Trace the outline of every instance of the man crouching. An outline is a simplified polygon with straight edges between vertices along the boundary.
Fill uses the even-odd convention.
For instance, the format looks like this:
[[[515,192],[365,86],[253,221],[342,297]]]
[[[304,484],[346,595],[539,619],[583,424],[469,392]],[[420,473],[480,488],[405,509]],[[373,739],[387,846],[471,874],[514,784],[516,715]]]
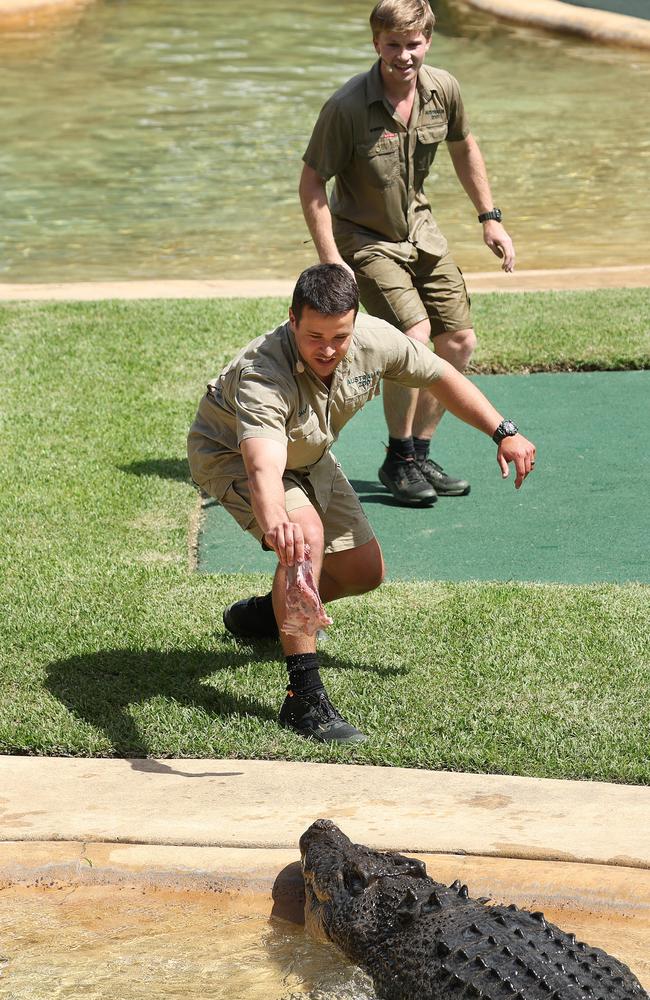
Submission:
[[[279,717],[280,725],[322,742],[359,743],[367,737],[341,717],[329,700],[320,676],[315,635],[284,633],[287,568],[304,560],[306,543],[310,548],[314,576],[323,603],[375,590],[385,577],[382,552],[357,496],[330,449],[344,426],[379,391],[382,378],[413,388],[428,388],[451,413],[492,437],[498,445],[497,460],[505,478],[509,462],[515,463],[517,489],[535,465],[535,449],[468,379],[426,347],[381,320],[358,314],[358,289],[352,274],[339,263],[312,266],[300,275],[293,294],[288,322],[247,344],[209,385],[188,436],[188,455],[193,479],[204,491],[217,499],[245,530],[278,555],[278,563],[271,593],[235,602],[223,612],[224,625],[236,637],[251,639],[280,637],[290,680]]]

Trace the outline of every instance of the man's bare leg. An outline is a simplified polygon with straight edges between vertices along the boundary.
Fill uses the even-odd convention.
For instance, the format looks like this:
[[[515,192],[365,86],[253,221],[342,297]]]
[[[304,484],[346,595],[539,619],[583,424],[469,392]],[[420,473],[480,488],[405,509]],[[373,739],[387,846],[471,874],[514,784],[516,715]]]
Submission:
[[[419,391],[412,427],[415,453],[421,472],[439,496],[459,496],[469,494],[470,486],[468,481],[450,476],[436,463],[429,458],[429,450],[430,442],[444,413],[444,408],[430,392]],[[472,355],[476,342],[474,331],[470,328],[465,330],[439,334],[433,340],[434,351],[461,372],[465,369]]]
[[[435,490],[423,475],[416,462],[412,437],[414,418],[417,410],[419,391],[385,380],[383,384],[383,398],[384,412],[389,435],[387,456],[378,473],[379,479],[398,502],[404,505],[419,506],[433,504],[437,498]],[[428,343],[431,330],[429,320],[424,319],[405,331],[406,335],[422,343]]]
[[[273,585],[273,607],[278,624],[289,677],[287,695],[280,712],[279,721],[283,727],[292,729],[301,735],[324,742],[357,743],[365,739],[362,733],[340,716],[328,698],[320,675],[315,636],[286,634],[281,627],[286,617],[286,568],[278,564]],[[290,520],[301,525],[305,540],[310,546],[314,580],[319,588],[321,599],[325,602],[365,592],[379,585],[384,575],[383,559],[379,545],[374,539],[354,549],[323,556],[323,532],[321,520],[312,506],[305,506],[289,513]]]
[[[476,345],[476,337],[472,328],[451,333],[442,333],[433,338],[433,348],[438,355],[450,363],[459,371],[463,372],[470,360]],[[429,391],[412,390],[418,395],[411,425],[411,433],[418,438],[431,439],[445,411],[443,407]]]

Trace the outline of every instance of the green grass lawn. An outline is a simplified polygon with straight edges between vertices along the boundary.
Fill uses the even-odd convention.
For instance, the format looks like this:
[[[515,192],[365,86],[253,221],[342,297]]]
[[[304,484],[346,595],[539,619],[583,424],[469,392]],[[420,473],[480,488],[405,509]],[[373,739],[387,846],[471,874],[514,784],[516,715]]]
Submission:
[[[185,464],[185,436],[206,382],[242,343],[283,319],[282,301],[221,301],[6,305],[0,309],[3,384],[0,510],[2,518],[1,583],[0,751],[76,755],[229,756],[327,760],[646,783],[650,780],[649,588],[637,585],[387,584],[374,594],[334,605],[335,624],[323,649],[324,677],[336,704],[372,737],[367,744],[347,752],[313,745],[279,729],[274,720],[284,693],[285,673],[279,647],[241,645],[224,634],[220,611],[228,601],[268,587],[268,577],[195,574],[190,543],[198,501]],[[650,368],[649,291],[477,296],[473,307],[481,339],[477,371]]]

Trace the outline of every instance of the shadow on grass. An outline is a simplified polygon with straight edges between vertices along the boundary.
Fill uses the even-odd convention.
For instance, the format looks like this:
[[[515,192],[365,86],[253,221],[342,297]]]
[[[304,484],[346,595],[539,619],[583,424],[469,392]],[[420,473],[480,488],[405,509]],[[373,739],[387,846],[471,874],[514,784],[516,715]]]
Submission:
[[[180,650],[168,652],[153,650],[114,649],[56,661],[47,666],[46,687],[74,716],[102,731],[110,742],[115,753],[125,756],[146,756],[152,751],[131,716],[130,708],[153,698],[166,698],[184,706],[202,709],[211,716],[254,716],[264,720],[275,720],[277,713],[253,698],[221,692],[206,681],[217,671],[246,666],[251,662],[250,653],[236,649],[231,643],[226,651],[214,652],[203,650]]]
[[[191,481],[190,469],[186,459],[168,458],[170,459],[152,459],[132,462],[127,465],[118,466],[121,471],[138,476],[151,476],[178,481]]]
[[[202,710],[211,717],[251,716],[267,721],[276,721],[278,708],[271,708],[250,697],[220,691],[207,681],[215,672],[248,666],[257,660],[280,659],[282,655],[279,644],[270,642],[248,644],[224,638],[222,650],[177,650],[166,652],[154,650],[112,649],[54,661],[47,666],[45,686],[73,716],[103,732],[116,755],[142,757],[153,752],[132,716],[131,708],[155,698],[168,699],[179,705]],[[368,671],[383,677],[406,673],[405,668],[346,662],[320,651],[321,664],[325,668]],[[278,696],[284,696],[284,672],[278,663]]]
[[[340,657],[329,654],[322,644],[317,651],[321,667],[327,669],[331,668],[338,671],[355,670],[366,673],[372,673],[382,677],[402,676],[408,672],[405,667],[385,666],[374,663],[364,663],[343,661]],[[271,639],[263,640],[254,640],[236,639],[235,642],[238,649],[247,651],[252,654],[256,651],[263,651],[265,658],[282,658],[283,654],[279,642]],[[216,642],[231,643],[232,639],[224,637],[222,633],[212,636]]]

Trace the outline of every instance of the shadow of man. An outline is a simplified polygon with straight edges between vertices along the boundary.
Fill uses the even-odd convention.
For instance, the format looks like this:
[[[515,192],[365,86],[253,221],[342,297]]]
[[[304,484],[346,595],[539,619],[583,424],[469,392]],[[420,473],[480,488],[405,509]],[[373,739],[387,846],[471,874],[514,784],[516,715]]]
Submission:
[[[126,465],[119,466],[120,470],[134,475],[148,477],[155,477],[179,481],[191,482],[191,476],[188,462],[186,458],[169,458],[165,459],[153,459],[134,461]]]
[[[266,720],[274,720],[277,713],[253,698],[225,693],[205,681],[217,671],[236,668],[251,663],[250,653],[230,647],[222,651],[191,650],[174,650],[167,652],[156,650],[111,649],[55,661],[48,666],[46,674],[46,687],[74,716],[102,731],[110,742],[113,752],[120,756],[146,756],[152,751],[130,712],[131,707],[155,698],[168,698],[181,705],[202,709],[211,716],[250,715]]]

